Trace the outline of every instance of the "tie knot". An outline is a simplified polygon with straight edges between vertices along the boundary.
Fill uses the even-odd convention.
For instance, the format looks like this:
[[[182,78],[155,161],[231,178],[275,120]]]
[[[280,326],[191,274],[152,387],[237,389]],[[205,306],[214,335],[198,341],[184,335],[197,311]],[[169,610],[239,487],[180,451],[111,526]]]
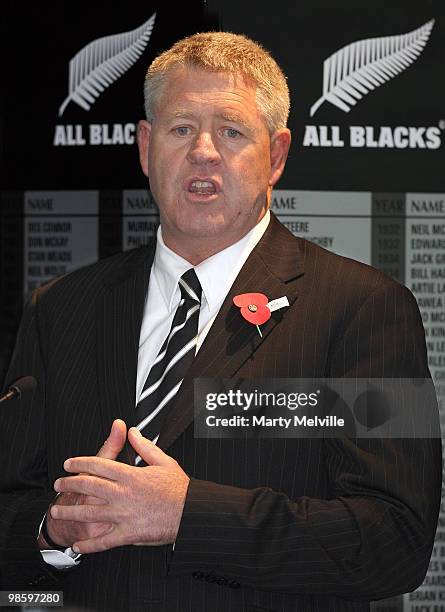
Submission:
[[[181,292],[182,299],[187,300],[192,300],[200,304],[201,300],[202,289],[198,278],[194,269],[191,268],[181,276],[179,280],[179,284]]]

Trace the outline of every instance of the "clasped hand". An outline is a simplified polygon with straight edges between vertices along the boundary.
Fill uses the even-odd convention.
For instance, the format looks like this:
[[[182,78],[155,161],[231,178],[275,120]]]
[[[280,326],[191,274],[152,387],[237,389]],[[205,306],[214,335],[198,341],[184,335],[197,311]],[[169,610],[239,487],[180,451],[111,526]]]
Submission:
[[[176,461],[151,442],[142,436],[136,428],[128,430],[128,440],[136,452],[147,463],[146,467],[129,466],[114,460],[122,448],[126,438],[126,427],[122,421],[116,420],[109,438],[96,457],[78,457],[65,460],[64,469],[76,475],[57,479],[54,485],[55,490],[61,494],[51,508],[48,526],[51,536],[64,545],[71,546],[75,552],[84,553],[97,552],[124,545],[162,545],[174,542],[178,532],[189,482],[189,478]]]

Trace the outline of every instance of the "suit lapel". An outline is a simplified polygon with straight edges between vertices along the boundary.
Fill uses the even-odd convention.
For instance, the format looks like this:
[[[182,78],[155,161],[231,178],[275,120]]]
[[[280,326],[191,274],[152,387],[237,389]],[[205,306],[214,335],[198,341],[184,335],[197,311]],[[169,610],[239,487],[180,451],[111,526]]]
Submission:
[[[153,245],[144,249],[139,249],[129,256],[129,262],[122,267],[106,285],[97,303],[97,365],[100,406],[105,437],[108,435],[112,421],[116,418],[122,418],[129,427],[135,424],[135,404],[136,382],[139,337],[150,272],[155,250]]]
[[[228,293],[224,302],[186,377],[166,419],[157,444],[166,450],[190,424],[194,417],[194,404],[193,381],[197,377],[220,378],[233,378],[241,366],[252,357],[260,344],[266,342],[297,298],[297,278],[303,274],[303,263],[298,240],[279,223],[273,215],[270,224],[264,235],[249,257]],[[264,293],[270,301],[287,295],[290,306],[274,312],[268,322],[261,326],[263,337],[261,338],[255,326],[244,320],[239,309],[233,305],[233,297],[239,293],[256,292]]]

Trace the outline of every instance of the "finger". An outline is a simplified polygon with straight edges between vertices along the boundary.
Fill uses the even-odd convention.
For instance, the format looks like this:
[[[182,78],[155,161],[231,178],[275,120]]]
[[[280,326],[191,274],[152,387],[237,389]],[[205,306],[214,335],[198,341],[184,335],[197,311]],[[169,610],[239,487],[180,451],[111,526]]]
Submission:
[[[108,503],[106,500],[102,499],[92,496],[82,496],[81,499],[82,500],[80,503],[91,505],[102,505]]]
[[[127,431],[126,425],[124,421],[120,419],[117,419],[113,422],[110,434],[97,454],[98,457],[115,460],[124,447],[126,441]]]
[[[132,446],[137,453],[148,465],[171,466],[175,460],[168,455],[152,442],[143,436],[137,428],[131,427],[128,433],[129,440]]]
[[[64,462],[64,469],[68,472],[72,472],[77,474],[84,473],[114,480],[124,481],[128,475],[128,470],[131,470],[131,467],[125,464],[101,457],[96,457],[87,456],[83,457],[76,457],[68,459]]]
[[[106,534],[85,540],[75,542],[72,546],[72,550],[77,553],[85,554],[104,551],[116,547],[125,545],[130,543],[125,538],[124,534],[113,528],[111,531]]]
[[[107,479],[101,478],[87,474],[78,474],[80,475],[59,478],[55,481],[54,486],[55,491],[62,493],[68,492],[93,496],[93,499],[98,498],[101,500],[108,500],[113,492],[115,487],[114,482]]]
[[[114,523],[114,519],[108,503],[107,505],[85,505],[63,506],[60,505],[52,506],[50,510],[51,517],[58,520],[74,521],[88,523]]]

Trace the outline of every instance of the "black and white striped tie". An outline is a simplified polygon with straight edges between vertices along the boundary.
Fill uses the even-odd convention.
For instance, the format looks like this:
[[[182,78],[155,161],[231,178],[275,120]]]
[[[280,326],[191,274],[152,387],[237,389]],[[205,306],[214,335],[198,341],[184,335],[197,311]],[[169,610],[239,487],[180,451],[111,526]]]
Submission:
[[[179,281],[181,293],[181,299],[175,314],[170,331],[161,348],[148,375],[136,408],[138,423],[137,427],[144,437],[156,442],[171,401],[175,397],[188,370],[195,356],[202,289],[194,269],[192,268],[183,274]],[[136,464],[140,463],[140,457],[136,457]]]

